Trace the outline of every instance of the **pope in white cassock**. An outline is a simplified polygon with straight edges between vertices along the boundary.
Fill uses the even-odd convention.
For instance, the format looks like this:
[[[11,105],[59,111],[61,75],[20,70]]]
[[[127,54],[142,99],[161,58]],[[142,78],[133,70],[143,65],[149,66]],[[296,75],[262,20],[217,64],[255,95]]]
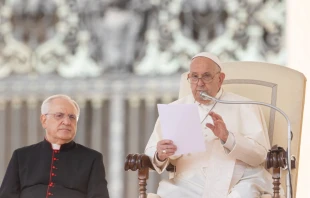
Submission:
[[[225,78],[225,74],[221,70],[221,64],[217,57],[206,52],[202,52],[193,57],[190,66],[190,71],[188,79],[193,93],[172,103],[173,104],[190,104],[197,103],[205,140],[206,148],[205,152],[174,155],[177,148],[171,140],[163,139],[159,119],[157,123],[146,147],[145,152],[150,158],[157,172],[162,173],[170,162],[177,168],[168,180],[162,180],[159,184],[157,195],[149,195],[149,197],[174,198],[254,198],[260,197],[265,194],[272,194],[272,179],[270,173],[266,171],[263,165],[266,158],[267,153],[270,148],[268,133],[263,115],[260,109],[257,105],[244,104],[240,105],[231,104],[223,104],[210,101],[202,100],[199,95],[202,90],[209,95],[223,100],[234,101],[248,101],[249,99],[229,92],[225,92],[221,86]]]

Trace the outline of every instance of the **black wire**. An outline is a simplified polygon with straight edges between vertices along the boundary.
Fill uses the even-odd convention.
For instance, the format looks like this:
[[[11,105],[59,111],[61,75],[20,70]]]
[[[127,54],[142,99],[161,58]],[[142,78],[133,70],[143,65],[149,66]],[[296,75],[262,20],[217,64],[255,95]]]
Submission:
[[[291,142],[293,139],[293,132],[291,130]]]

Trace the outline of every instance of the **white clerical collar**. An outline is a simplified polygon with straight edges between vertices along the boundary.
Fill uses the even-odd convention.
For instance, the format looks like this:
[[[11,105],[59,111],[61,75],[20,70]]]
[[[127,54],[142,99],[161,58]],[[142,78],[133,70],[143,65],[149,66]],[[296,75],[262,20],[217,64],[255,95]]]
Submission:
[[[52,149],[55,150],[60,150],[61,145],[56,144],[52,144]]]
[[[216,95],[215,98],[219,99],[222,95],[223,91],[223,89],[222,86]]]

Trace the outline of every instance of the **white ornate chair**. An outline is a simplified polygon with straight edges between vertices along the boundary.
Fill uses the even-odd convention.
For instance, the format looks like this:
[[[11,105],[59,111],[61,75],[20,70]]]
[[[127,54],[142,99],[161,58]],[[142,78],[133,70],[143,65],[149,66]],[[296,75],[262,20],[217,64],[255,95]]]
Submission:
[[[291,142],[291,155],[295,157],[296,161],[292,164],[291,179],[294,198],[296,194],[296,190],[298,171],[298,163],[302,123],[305,94],[306,78],[302,73],[283,66],[273,64],[256,62],[228,62],[223,64],[223,71],[226,75],[223,87],[225,91],[230,91],[249,98],[253,100],[267,103],[276,106],[286,113],[290,120],[293,134],[293,138]],[[284,117],[279,113],[269,107],[261,106],[269,131],[270,145],[278,145],[287,148],[287,123]],[[125,166],[125,170],[138,170],[138,174],[140,189],[140,198],[146,198],[146,181],[148,178],[148,172],[152,165],[146,155],[142,154],[129,154],[126,159]],[[274,167],[271,171],[275,180],[275,188],[278,188],[280,175],[279,173],[282,160],[275,154],[270,152],[266,160],[270,167]],[[180,86],[179,98],[183,97],[191,93],[189,84],[187,81],[187,72],[182,74]],[[281,169],[281,176],[280,180],[285,192],[286,190],[286,170]],[[275,189],[274,198],[279,196]],[[281,162],[276,162],[280,160]]]

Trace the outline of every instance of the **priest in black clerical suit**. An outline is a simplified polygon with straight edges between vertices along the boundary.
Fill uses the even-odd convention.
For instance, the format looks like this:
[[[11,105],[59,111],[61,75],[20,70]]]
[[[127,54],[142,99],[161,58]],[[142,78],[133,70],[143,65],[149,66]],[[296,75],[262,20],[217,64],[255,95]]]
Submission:
[[[8,167],[0,189],[0,198],[99,198],[109,198],[102,154],[72,141],[76,133],[76,127],[79,114],[79,107],[76,102],[66,95],[55,95],[48,98],[42,103],[41,110],[41,122],[46,131],[46,137],[42,142],[15,150]]]

